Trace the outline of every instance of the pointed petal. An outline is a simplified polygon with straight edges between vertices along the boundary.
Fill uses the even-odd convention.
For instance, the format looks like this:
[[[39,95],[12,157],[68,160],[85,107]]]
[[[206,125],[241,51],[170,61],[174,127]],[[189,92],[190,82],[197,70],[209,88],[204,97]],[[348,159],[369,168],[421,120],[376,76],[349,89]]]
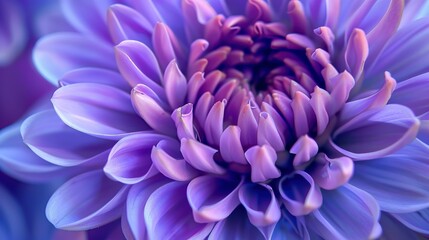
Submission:
[[[112,61],[113,57],[112,47],[108,44],[97,39],[75,33],[56,33],[45,36],[38,41],[33,52],[33,60],[38,71],[50,82],[56,86],[58,85],[58,81],[66,72],[83,67],[95,67],[116,70],[116,65],[114,61]],[[52,64],[52,59],[56,59],[56,64]]]
[[[147,19],[134,9],[124,5],[120,4],[115,4],[110,6],[107,13],[107,25],[112,39],[115,44],[119,44],[121,42],[125,40],[136,40],[142,42],[147,45],[151,45],[152,26]]]
[[[161,140],[157,145],[152,148],[151,157],[153,163],[156,168],[165,176],[174,180],[179,181],[188,181],[194,178],[200,174],[200,173],[185,161],[181,155],[179,151],[180,146],[178,142],[170,140]]]
[[[163,83],[167,99],[172,109],[175,109],[183,105],[184,103],[187,91],[187,81],[185,77],[179,68],[177,64],[176,60],[173,59],[167,66],[164,74]]]
[[[323,195],[324,202],[321,208],[306,217],[306,221],[308,228],[315,232],[324,239],[373,239],[378,237],[381,231],[378,221],[380,213],[378,205],[374,198],[369,194],[357,188],[350,185],[346,185],[333,191],[325,191]]]
[[[386,157],[369,161],[355,162],[355,168],[354,175],[350,181],[354,185],[370,193],[379,203],[382,210],[389,212],[407,212],[416,211],[429,206],[429,188],[426,183],[429,177],[427,173],[429,169],[428,159],[429,147],[418,140],[415,141],[393,154]]]
[[[280,219],[281,215],[279,203],[278,203],[273,190],[269,185],[263,184],[256,184],[250,183],[242,186],[239,191],[239,197],[240,201],[246,209],[250,222],[257,227],[262,226],[266,226],[274,224]]]
[[[391,76],[389,72],[385,72],[385,82],[383,86],[376,92],[366,97],[352,101],[346,103],[341,111],[339,121],[343,122],[348,120],[367,110],[381,107],[385,106],[391,97],[396,87],[396,81]]]
[[[240,140],[241,130],[238,126],[230,125],[225,130],[222,134],[220,140],[220,152],[222,157],[224,161],[231,163],[235,162],[241,164],[247,164],[247,163],[242,145]]]
[[[223,132],[224,118],[225,107],[227,103],[225,99],[221,101],[217,102],[213,105],[208,114],[205,123],[204,130],[208,143],[215,146],[219,146],[222,132]]]
[[[155,54],[161,67],[161,69],[165,70],[168,64],[174,59],[181,65],[183,59],[182,55],[182,51],[178,41],[171,30],[166,24],[162,23],[157,23],[153,31],[152,38],[152,43]]]
[[[362,160],[378,158],[385,156],[398,150],[412,141],[416,136],[421,122],[415,117],[411,110],[403,106],[391,104],[384,107],[363,112],[337,129],[330,140],[330,144],[339,152],[355,160]],[[357,139],[364,140],[364,142],[356,141]]]
[[[364,65],[369,53],[369,49],[367,39],[364,31],[360,29],[354,29],[348,41],[347,46],[345,52],[345,60],[348,71],[350,72],[355,79],[359,79],[363,71]]]
[[[97,227],[107,223],[119,217],[123,210],[122,207],[125,201],[128,191],[128,187],[120,183],[117,183],[107,179],[101,171],[92,171],[76,176],[62,185],[52,196],[47,204],[46,215],[49,221],[55,225],[55,227],[67,230],[85,230]]]
[[[187,103],[187,104],[174,110],[171,116],[176,126],[178,139],[186,138],[195,139],[194,131],[193,118],[193,107],[192,103]]]
[[[298,137],[302,136],[308,133],[309,133],[310,127],[311,125],[312,127],[315,120],[315,115],[310,103],[310,99],[304,94],[302,92],[298,91],[299,92],[296,92],[290,105],[293,111],[294,120],[295,126],[295,132],[297,136]]]
[[[104,163],[110,150],[114,142],[95,138],[75,130],[65,125],[53,110],[47,110],[35,114],[25,120],[21,126],[21,132],[23,140],[38,156],[53,164],[61,166],[74,166],[89,162],[100,165]]]
[[[226,171],[216,163],[214,159],[214,155],[217,151],[217,150],[195,140],[182,138],[181,141],[181,145],[180,150],[184,158],[190,165],[199,170],[209,173],[222,174]]]
[[[144,215],[149,239],[187,239],[191,238],[198,239],[203,239],[209,235],[213,227],[213,224],[203,224],[195,222],[192,216],[192,210],[186,197],[186,183],[176,182],[171,182],[159,188],[153,192],[147,201],[144,211]]]
[[[216,15],[216,13],[209,3],[205,1],[187,0],[182,2],[182,9],[185,22],[185,28],[187,36],[189,41],[192,41],[199,38],[203,38],[203,33],[204,25],[211,19]]]
[[[168,135],[174,135],[176,131],[174,123],[170,116],[170,114],[163,108],[162,103],[157,94],[148,87],[142,84],[137,84],[133,89],[131,96],[132,103],[137,112],[140,116],[149,126],[155,130]]]
[[[197,177],[189,183],[187,190],[187,195],[189,203],[193,211],[193,215],[196,222],[203,223],[217,222],[226,218],[230,215],[239,204],[238,191],[243,182],[243,179],[224,178],[215,176],[206,175],[206,176]]]
[[[252,112],[252,107],[250,103],[247,103],[242,107],[238,117],[238,126],[242,130],[240,139],[244,148],[247,148],[256,144],[257,142],[257,122],[255,117],[253,113]]]
[[[281,176],[280,170],[274,165],[277,159],[277,155],[275,150],[269,145],[264,145],[260,146],[259,145],[252,147],[245,152],[245,156],[252,168],[251,171],[251,178],[252,182],[263,182],[270,179],[277,178]]]
[[[285,143],[283,134],[280,133],[272,117],[266,112],[261,112],[259,116],[259,119],[257,135],[257,140],[259,145],[268,144],[272,146],[276,151],[283,151],[285,148]]]
[[[59,88],[54,94],[51,100],[58,115],[64,123],[77,130],[97,137],[109,139],[119,139],[127,135],[143,130],[147,128],[146,124],[136,115],[132,106],[130,98],[128,94],[118,89],[105,85],[90,83],[81,83],[66,86]]]
[[[315,156],[318,152],[319,148],[318,149],[318,145],[315,140],[311,138],[307,135],[303,135],[297,140],[291,148],[289,152],[295,154],[293,161],[293,165],[296,169],[296,167],[304,165],[311,160],[311,158]]]
[[[287,209],[292,215],[297,216],[306,215],[319,208],[322,204],[322,196],[321,192],[319,188],[314,182],[311,176],[305,172],[301,171],[297,171],[292,175],[283,177],[280,181],[279,185],[279,189],[282,200],[285,205]]]
[[[152,165],[151,154],[152,147],[162,140],[167,138],[165,136],[152,133],[139,133],[123,138],[115,144],[111,151],[107,162],[103,170],[111,179],[127,184],[134,184],[151,177],[158,172],[154,166]]]
[[[163,97],[164,93],[160,85],[161,73],[159,68],[157,59],[151,49],[142,43],[137,41],[131,40],[127,40],[122,42],[115,47],[115,52],[116,60],[119,70],[124,78],[128,81],[129,84],[133,87],[138,84],[144,84],[151,88],[155,92],[160,96]]]

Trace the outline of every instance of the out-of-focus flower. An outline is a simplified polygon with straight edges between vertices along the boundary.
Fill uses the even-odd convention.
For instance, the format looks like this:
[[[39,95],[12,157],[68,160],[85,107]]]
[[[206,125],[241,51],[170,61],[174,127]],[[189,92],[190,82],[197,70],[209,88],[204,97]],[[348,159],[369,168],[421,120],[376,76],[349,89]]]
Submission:
[[[52,97],[53,109],[39,112],[28,118],[20,128],[25,143],[38,157],[31,158],[28,150],[27,169],[36,179],[44,173],[56,174],[71,169],[81,173],[68,181],[53,194],[47,206],[47,217],[57,228],[83,230],[100,226],[121,217],[124,234],[131,239],[204,239],[289,239],[360,239],[377,238],[391,226],[400,223],[417,232],[428,234],[429,181],[428,90],[429,62],[422,60],[429,52],[429,18],[420,18],[425,1],[381,0],[328,1],[318,0],[279,0],[275,1],[247,0],[102,1],[64,0],[63,6],[64,15],[78,32],[57,33],[44,37],[35,48],[34,61],[41,74],[53,83],[61,86]],[[22,170],[13,159],[25,145],[10,152],[10,170]]]

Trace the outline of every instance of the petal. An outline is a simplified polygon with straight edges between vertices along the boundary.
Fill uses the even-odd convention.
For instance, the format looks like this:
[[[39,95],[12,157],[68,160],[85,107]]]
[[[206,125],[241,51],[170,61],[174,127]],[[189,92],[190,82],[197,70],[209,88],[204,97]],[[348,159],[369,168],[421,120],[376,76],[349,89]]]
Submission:
[[[396,81],[391,76],[389,72],[385,72],[385,82],[383,86],[376,92],[366,97],[362,98],[352,101],[347,102],[344,106],[340,113],[340,117],[341,121],[346,121],[350,119],[367,110],[381,107],[385,106],[391,97],[396,87]]]
[[[171,116],[176,126],[178,139],[187,138],[195,139],[194,133],[193,116],[193,105],[194,104],[190,103],[185,104],[185,105],[174,110]]]
[[[303,135],[297,140],[291,148],[289,152],[295,154],[293,161],[293,165],[296,169],[296,167],[304,165],[311,160],[311,158],[315,156],[318,152],[319,148],[318,149],[318,145],[315,140],[311,138],[307,135]]]
[[[238,126],[230,125],[225,130],[222,134],[220,140],[220,152],[222,157],[224,161],[231,163],[235,162],[241,164],[247,164],[245,157],[244,151],[240,140],[241,130]]]
[[[323,195],[324,203],[320,209],[305,217],[308,228],[315,232],[324,239],[373,239],[378,237],[381,233],[381,229],[378,223],[378,219],[380,213],[378,205],[374,198],[367,193],[350,185],[346,185],[333,191],[325,191]]]
[[[330,140],[330,144],[339,152],[355,160],[364,160],[382,157],[398,150],[412,141],[416,137],[420,124],[419,120],[415,117],[411,110],[403,106],[399,105],[390,104],[381,109],[379,108],[363,112],[337,129]],[[355,140],[364,140],[364,142]]]
[[[175,60],[182,66],[183,57],[182,56],[183,53],[180,45],[174,34],[168,26],[163,23],[157,23],[153,31],[152,38],[152,43],[155,54],[161,67],[161,69],[165,70],[168,64],[173,60]]]
[[[114,142],[95,138],[77,131],[65,125],[53,110],[47,110],[35,114],[25,120],[21,126],[21,132],[23,140],[32,151],[40,157],[51,163],[62,166],[73,166],[82,164],[86,162],[91,162],[99,165],[104,164],[111,147],[112,147]]]
[[[369,49],[367,39],[364,31],[360,29],[354,29],[348,41],[347,46],[345,52],[345,60],[347,67],[348,71],[352,74],[355,79],[359,79],[363,71],[364,65],[369,53]]]
[[[271,116],[266,112],[261,112],[259,116],[258,128],[257,135],[257,140],[259,145],[268,144],[272,146],[276,151],[283,151],[285,148],[285,142],[284,137],[282,133],[277,128],[276,124]]]
[[[311,172],[311,175],[316,183],[323,189],[332,190],[337,188],[343,185],[349,181],[352,176],[354,171],[354,167],[353,160],[347,157],[332,158],[328,158],[325,154],[321,154],[317,156],[316,164]]]
[[[115,52],[116,60],[119,70],[123,76],[133,88],[136,84],[144,84],[151,88],[155,92],[162,97],[164,93],[161,86],[159,85],[161,77],[161,72],[159,68],[157,59],[151,49],[144,44],[140,42],[132,40],[127,40],[122,42],[115,47]]]
[[[75,172],[76,169],[65,168],[49,163],[38,156],[26,145],[24,143],[20,133],[20,122],[0,130],[0,167],[4,173],[6,173],[11,176],[25,182],[36,182],[45,181],[60,176],[66,176]]]
[[[110,35],[116,45],[125,40],[137,40],[147,45],[151,45],[151,34],[153,29],[151,25],[147,19],[134,9],[124,5],[120,4],[114,4],[109,7],[107,14],[107,25],[109,29]]]
[[[169,135],[173,135],[176,131],[173,120],[170,118],[170,114],[165,110],[166,107],[155,92],[151,90],[148,86],[141,84],[137,84],[133,89],[131,95],[131,99],[134,107],[136,111],[145,122],[153,129],[162,133]]]
[[[299,91],[297,91],[294,96],[292,101],[290,105],[292,109],[294,118],[295,128],[295,132],[298,137],[302,136],[308,133],[310,129],[310,125],[311,127],[315,121],[315,115],[313,110],[311,106],[310,99],[303,93]]]
[[[188,39],[188,40],[192,41],[199,38],[203,38],[204,26],[206,23],[216,15],[216,13],[209,3],[205,1],[187,0],[182,2],[182,9],[185,22],[185,29]]]
[[[244,239],[250,239],[259,240],[266,239],[258,229],[252,224],[251,224],[246,215],[246,211],[242,208],[238,207],[229,217],[223,220],[218,222],[213,229],[208,239],[210,240],[225,239],[237,240]]]
[[[189,205],[186,195],[186,184],[178,182],[171,182],[159,188],[153,192],[147,201],[144,211],[144,216],[147,228],[149,239],[187,239],[191,238],[198,239],[204,239],[211,231],[213,227],[213,224],[203,224],[195,222],[192,216],[192,210]]]
[[[126,207],[126,215],[122,218],[126,218],[128,223],[134,239],[147,239],[147,232],[145,220],[143,215],[145,206],[149,198],[154,191],[162,186],[167,183],[167,179],[160,177],[153,177],[134,185],[131,187],[127,198]]]
[[[47,204],[46,215],[49,221],[57,228],[68,230],[85,230],[97,227],[105,224],[119,217],[122,212],[122,206],[124,203],[128,192],[128,188],[122,184],[114,182],[106,178],[102,171],[92,171],[76,176],[62,185],[52,196]]]
[[[109,139],[119,139],[127,135],[143,130],[147,128],[146,124],[136,115],[132,106],[130,98],[128,94],[116,88],[104,85],[93,83],[81,83],[64,86],[58,89],[54,94],[51,100],[58,115],[64,123],[77,130],[97,137]]]
[[[188,139],[182,138],[181,141],[181,145],[180,150],[185,159],[190,165],[199,170],[210,173],[221,174],[225,173],[225,170],[216,163],[214,159],[214,154],[218,151],[202,143],[192,139]]]
[[[429,68],[429,65],[427,61],[420,61],[429,53],[429,47],[426,41],[429,36],[429,18],[425,18],[411,23],[399,30],[392,38],[374,62],[367,70],[366,77],[369,79],[374,79],[374,81],[369,81],[368,85],[372,82],[377,83],[376,79],[379,79],[385,71],[389,71],[395,79],[399,82],[418,75],[428,72]],[[407,71],[403,71],[405,67]],[[410,65],[411,62],[415,64]]]
[[[250,183],[242,186],[239,191],[239,197],[240,201],[243,205],[247,211],[248,216],[251,223],[256,226],[266,226],[274,224],[280,219],[281,215],[279,203],[278,203],[273,190],[269,185],[263,184],[256,184]]]
[[[244,148],[247,148],[256,144],[257,142],[257,122],[255,117],[253,113],[252,112],[252,107],[250,103],[246,103],[241,109],[238,118],[238,126],[242,130],[240,139]]]
[[[330,106],[331,97],[328,92],[318,87],[314,87],[314,91],[311,95],[310,104],[315,114],[315,116],[317,123],[317,134],[320,135],[325,131],[330,121],[330,117],[329,119],[330,114],[333,114],[333,110]]]
[[[309,240],[310,238],[309,234],[306,227],[304,219],[301,217],[295,217],[286,212],[283,212],[282,216],[276,225],[276,226],[273,233],[272,239],[275,240],[289,239],[294,240]]]
[[[393,214],[394,217],[403,224],[409,228],[417,232],[424,234],[429,234],[429,208],[427,208],[419,211],[408,213]]]
[[[208,143],[215,146],[219,146],[221,137],[223,131],[224,117],[225,107],[227,103],[226,99],[215,103],[212,107],[208,113],[205,123],[204,130]]]
[[[175,109],[183,105],[185,100],[187,89],[187,81],[185,77],[179,68],[177,64],[176,60],[173,59],[167,66],[164,74],[163,83],[167,98],[168,101],[172,109]]]
[[[251,178],[252,182],[263,182],[267,180],[277,178],[281,176],[279,169],[274,165],[277,159],[277,155],[275,150],[269,145],[265,145],[259,146],[258,145],[248,149],[245,153],[245,156],[252,168],[251,171]]]
[[[206,176],[197,177],[190,182],[187,189],[187,195],[189,203],[193,211],[193,215],[196,222],[203,223],[217,222],[226,218],[230,215],[239,204],[238,191],[243,182],[243,179],[236,179],[206,175]]]
[[[416,211],[429,206],[429,188],[427,184],[429,167],[428,161],[429,147],[418,140],[416,140],[397,152],[384,158],[368,161],[355,162],[355,168],[354,175],[351,180],[351,184],[363,189],[372,195],[379,203],[382,210],[395,213]]]
[[[390,215],[385,213],[386,214],[381,214],[380,223],[382,227],[383,231],[382,235],[381,235],[380,239],[401,239],[418,240],[422,238],[418,236],[418,233],[417,233],[405,226],[400,222]]]
[[[125,91],[126,92],[130,92],[130,87],[127,83],[117,71],[115,71],[99,68],[94,68],[88,67],[90,68],[81,68],[74,70],[68,72],[61,77],[59,81],[61,86],[72,84],[81,83],[95,83],[99,84],[108,85]]]
[[[167,140],[161,140],[157,145],[152,148],[151,157],[153,163],[156,168],[165,176],[174,180],[179,181],[188,181],[194,178],[199,175],[199,172],[186,162],[181,155],[179,151],[180,146],[177,141]]]
[[[8,1],[1,1],[0,5],[2,20],[0,23],[0,42],[2,43],[0,47],[0,66],[6,66],[13,62],[16,58],[22,51],[25,47],[28,37],[26,26],[24,11],[20,8],[21,3],[14,2]]]
[[[61,2],[62,4],[62,11],[70,24],[75,28],[80,31],[87,34],[93,34],[105,40],[110,40],[106,24],[106,12],[109,6],[113,4],[115,0],[103,0],[95,2],[82,0],[66,0]]]
[[[409,107],[414,113],[414,114],[418,116],[429,112],[429,97],[427,93],[429,85],[429,72],[421,75],[414,77],[399,83],[396,88],[393,94],[391,100],[390,98],[389,103],[395,103],[403,105]]]
[[[306,215],[319,208],[322,204],[322,196],[321,192],[319,188],[314,182],[311,176],[305,172],[301,171],[297,171],[292,175],[283,177],[280,181],[279,185],[279,189],[282,200],[285,205],[287,209],[292,215],[297,216]]]
[[[55,85],[58,85],[58,81],[66,72],[83,67],[94,67],[115,70],[117,66],[113,60],[113,54],[112,47],[106,43],[93,38],[75,33],[55,33],[44,37],[39,40],[36,45],[33,52],[33,60],[38,71],[50,82]],[[52,64],[52,59],[55,59],[55,64]]]
[[[0,220],[2,223],[0,227],[0,237],[7,239],[24,239],[31,236],[28,234],[24,231],[23,232],[21,228],[26,226],[26,222],[25,215],[18,202],[17,199],[12,196],[7,189],[0,185],[0,193],[2,197],[0,201]]]
[[[134,184],[151,177],[158,172],[154,166],[152,165],[151,154],[152,147],[162,140],[167,138],[165,136],[152,133],[139,133],[122,138],[121,140],[117,142],[110,152],[108,160],[104,168],[104,172],[112,179],[126,184]]]

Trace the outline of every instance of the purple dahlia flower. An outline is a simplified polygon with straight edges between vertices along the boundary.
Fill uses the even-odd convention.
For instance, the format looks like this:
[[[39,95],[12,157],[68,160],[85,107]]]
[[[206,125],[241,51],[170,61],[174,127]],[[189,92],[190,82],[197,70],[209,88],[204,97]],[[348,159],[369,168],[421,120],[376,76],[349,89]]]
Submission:
[[[34,61],[40,72],[50,81],[60,86],[52,97],[53,109],[36,113],[23,123],[21,131],[24,141],[37,155],[38,160],[26,159],[35,178],[42,172],[57,173],[66,169],[78,173],[54,193],[47,206],[47,217],[57,228],[78,230],[94,228],[121,217],[123,232],[128,239],[285,239],[369,239],[385,235],[409,237],[410,230],[429,235],[429,138],[427,125],[429,108],[429,62],[422,60],[428,54],[429,19],[425,17],[425,1],[381,0],[328,1],[320,0],[256,0],[92,1],[64,0],[63,5],[64,14],[76,31],[49,35],[39,41],[34,51]],[[42,158],[53,169],[38,168]]]

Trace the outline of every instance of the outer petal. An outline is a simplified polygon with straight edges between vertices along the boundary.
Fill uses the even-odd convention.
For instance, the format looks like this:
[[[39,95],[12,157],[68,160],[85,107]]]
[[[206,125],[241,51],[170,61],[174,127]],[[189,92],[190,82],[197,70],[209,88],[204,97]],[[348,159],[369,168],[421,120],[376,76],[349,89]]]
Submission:
[[[109,6],[113,4],[116,1],[112,0],[89,1],[81,0],[66,0],[62,2],[62,9],[67,19],[70,24],[81,32],[86,33],[93,34],[106,40],[110,40],[106,24],[106,12]]]
[[[409,228],[417,232],[428,235],[429,233],[429,208],[427,208],[419,211],[408,213],[397,214],[393,214],[394,217],[403,224]]]
[[[337,129],[334,133],[330,143],[337,151],[353,159],[360,160],[372,159],[385,156],[398,150],[413,140],[416,136],[420,125],[419,121],[409,109],[403,106],[391,104],[384,107],[367,111],[357,116]]]
[[[314,210],[319,208],[322,204],[322,196],[321,192],[319,188],[314,182],[311,176],[305,172],[301,171],[297,171],[291,176],[286,176],[281,179],[279,185],[279,190],[282,197],[283,202],[290,213],[295,216],[305,215],[308,214]]]
[[[350,183],[370,193],[379,203],[382,210],[390,212],[407,212],[416,211],[429,206],[429,187],[427,183],[429,180],[428,170],[429,172],[429,147],[417,139],[413,142],[396,153],[380,159],[369,161],[356,162],[354,175]]]
[[[158,172],[154,166],[152,165],[151,154],[152,147],[162,140],[166,138],[165,136],[152,133],[141,133],[128,136],[118,141],[111,151],[107,162],[104,168],[104,172],[113,179],[126,184],[134,184],[152,176]]]
[[[126,218],[128,223],[134,239],[147,239],[147,232],[146,225],[144,217],[144,209],[148,199],[154,191],[163,185],[167,183],[166,179],[162,177],[154,177],[141,182],[141,183],[132,186],[128,195],[126,205],[126,216],[122,217]]]
[[[376,79],[383,75],[383,71],[390,71],[392,74],[398,82],[405,80],[414,76],[428,72],[429,68],[429,61],[420,61],[428,55],[429,50],[429,46],[426,42],[429,36],[429,18],[425,18],[409,24],[398,31],[392,38],[383,50],[378,58],[374,62],[374,64],[367,69],[366,75],[368,79],[374,79],[377,83]],[[407,71],[403,71],[405,67]],[[410,62],[415,63],[410,65]]]
[[[37,42],[33,54],[33,60],[37,69],[45,78],[55,85],[57,85],[59,78],[63,76],[66,72],[83,67],[95,67],[115,70],[116,66],[113,55],[112,46],[104,42],[101,42],[95,38],[85,36],[74,33],[56,33],[44,37]],[[55,64],[51,63],[55,58]]]
[[[209,234],[213,227],[213,224],[206,224],[196,223],[193,218],[191,212],[186,196],[186,184],[178,182],[171,182],[159,188],[153,192],[147,201],[144,211],[144,216],[147,228],[149,239],[187,239],[191,238],[198,239],[203,239]]]
[[[20,7],[21,3],[4,0],[0,2],[0,15],[2,16],[2,20],[0,24],[0,42],[2,42],[0,49],[0,66],[8,65],[10,63],[19,55],[24,48],[28,37],[26,28],[25,23],[25,17],[24,13]]]
[[[44,181],[59,176],[66,176],[76,172],[76,169],[64,168],[50,163],[42,159],[33,152],[23,141],[20,132],[20,123],[16,123],[0,131],[0,168],[6,173],[22,181],[35,182]]]
[[[312,230],[325,239],[370,239],[377,238],[381,233],[381,229],[378,223],[378,220],[380,212],[376,201],[367,193],[359,189],[349,185],[345,185],[345,186],[332,191],[325,191],[323,195],[324,203],[320,209],[307,216],[306,217],[306,225]]]
[[[220,152],[222,157],[224,161],[232,163],[233,162],[239,163],[242,164],[247,164],[244,151],[240,140],[241,129],[238,126],[230,125],[225,130],[222,134],[220,140]]]
[[[394,92],[389,102],[390,103],[395,103],[403,105],[408,107],[418,116],[429,112],[429,94],[427,94],[429,90],[429,72],[421,75],[414,77],[399,83]]]
[[[58,228],[69,230],[85,230],[97,227],[107,223],[120,216],[122,212],[122,206],[126,198],[128,192],[128,188],[122,184],[113,182],[106,178],[102,171],[91,171],[75,177],[64,184],[53,194],[47,205],[46,214],[48,220]]]
[[[118,72],[110,70],[99,68],[93,68],[89,67],[87,68],[81,68],[67,72],[65,75],[63,75],[59,81],[60,85],[63,86],[71,84],[82,83],[95,83],[99,84],[108,85],[126,91],[124,92],[129,92],[131,88]]]
[[[172,109],[175,109],[183,105],[185,100],[187,89],[187,81],[185,77],[179,68],[177,64],[176,60],[173,59],[167,66],[164,74],[163,83],[167,99]]]
[[[24,142],[39,156],[47,161],[60,166],[75,166],[89,161],[99,165],[104,164],[113,142],[95,138],[77,131],[65,125],[53,110],[47,110],[33,115],[25,120],[21,127],[21,132]]]
[[[128,94],[110,86],[92,83],[82,83],[80,84],[75,84],[62,87],[55,92],[52,98],[53,105],[60,118],[69,126],[79,131],[102,138],[113,139],[119,139],[126,135],[147,129],[147,125],[136,115],[132,106],[130,98]]]
[[[397,239],[418,240],[422,238],[417,235],[419,234],[415,232],[407,227],[390,215],[386,213],[382,214],[381,213],[380,223],[382,227],[383,231],[382,235],[381,235],[380,239]]]
[[[207,175],[196,178],[189,183],[187,190],[188,201],[193,211],[193,215],[196,222],[205,223],[216,222],[227,218],[239,204],[238,191],[243,182],[243,179],[223,178],[221,177]]]
[[[276,226],[273,233],[272,239],[275,240],[281,240],[285,239],[296,240],[309,240],[310,238],[309,234],[306,227],[305,222],[303,217],[295,217],[286,212],[283,212],[282,216]]]

